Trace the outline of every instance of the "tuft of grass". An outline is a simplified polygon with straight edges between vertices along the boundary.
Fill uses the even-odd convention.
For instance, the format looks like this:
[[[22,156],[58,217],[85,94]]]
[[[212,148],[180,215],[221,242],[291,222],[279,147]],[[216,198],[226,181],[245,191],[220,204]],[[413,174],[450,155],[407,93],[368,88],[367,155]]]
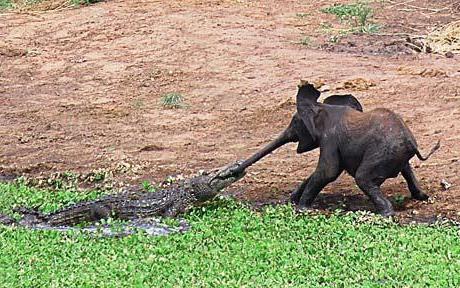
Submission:
[[[305,18],[311,15],[311,13],[296,13],[296,16],[299,18]]]
[[[162,96],[160,101],[161,105],[165,108],[171,109],[180,108],[186,107],[187,106],[183,103],[184,101],[184,97],[179,93],[175,92],[171,92]]]
[[[300,44],[304,46],[308,46],[311,45],[311,38],[307,36],[303,37],[299,42]]]
[[[380,25],[371,22],[374,14],[373,8],[369,6],[369,3],[359,1],[351,4],[338,4],[321,9],[322,12],[335,15],[340,21],[348,23],[350,27],[349,30],[350,33],[365,33],[369,34],[378,32],[380,28]]]
[[[149,192],[155,192],[157,191],[157,187],[150,182],[146,180],[145,179],[142,183],[142,185],[143,189]]]
[[[190,211],[185,217],[191,228],[190,232],[162,237],[150,237],[141,233],[121,238],[94,237],[83,233],[63,233],[55,231],[36,231],[18,227],[0,226],[0,251],[6,251],[0,255],[0,287],[6,287],[460,287],[460,281],[460,241],[459,228],[451,226],[400,226],[391,221],[366,213],[334,214],[329,216],[295,213],[291,206],[285,205],[267,208],[261,212],[255,212],[232,200],[221,199]],[[11,201],[0,200],[0,210],[9,210],[14,201],[46,191],[26,190],[10,184],[0,184],[0,194]],[[56,198],[42,198],[43,204],[54,205]]]

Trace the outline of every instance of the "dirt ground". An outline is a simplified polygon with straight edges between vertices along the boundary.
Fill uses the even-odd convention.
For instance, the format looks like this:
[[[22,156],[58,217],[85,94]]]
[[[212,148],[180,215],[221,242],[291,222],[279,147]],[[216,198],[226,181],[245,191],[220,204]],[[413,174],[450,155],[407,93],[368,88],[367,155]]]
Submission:
[[[0,16],[0,170],[5,179],[10,175],[47,175],[59,171],[74,171],[85,173],[100,168],[130,167],[128,172],[115,175],[122,181],[137,183],[143,180],[159,181],[168,175],[194,173],[199,170],[213,168],[247,157],[273,138],[288,125],[295,108],[296,86],[300,79],[323,82],[330,89],[321,96],[340,93],[353,93],[363,104],[365,110],[386,106],[403,116],[415,135],[422,153],[426,153],[439,138],[443,147],[428,161],[411,160],[422,186],[433,197],[428,202],[416,202],[410,198],[402,177],[388,180],[382,188],[397,206],[399,218],[408,220],[431,219],[440,216],[460,219],[460,55],[450,58],[440,55],[415,53],[404,44],[407,35],[424,35],[438,26],[460,18],[460,9],[455,1],[379,1],[374,5],[376,9],[375,21],[383,25],[379,35],[350,36],[337,43],[330,43],[321,23],[338,21],[320,11],[332,1],[108,1],[76,9],[24,14],[5,13]],[[313,171],[318,157],[318,151],[297,155],[294,143],[283,147],[248,170],[248,176],[225,193],[253,203],[285,203],[295,186]],[[327,186],[313,207],[323,210],[341,208],[346,210],[373,209],[372,205],[348,175],[342,175],[337,181]],[[168,110],[159,105],[160,97],[169,92],[179,92],[185,96],[187,108]],[[453,185],[447,191],[441,187],[442,179]],[[299,44],[305,36],[312,42],[307,45]]]

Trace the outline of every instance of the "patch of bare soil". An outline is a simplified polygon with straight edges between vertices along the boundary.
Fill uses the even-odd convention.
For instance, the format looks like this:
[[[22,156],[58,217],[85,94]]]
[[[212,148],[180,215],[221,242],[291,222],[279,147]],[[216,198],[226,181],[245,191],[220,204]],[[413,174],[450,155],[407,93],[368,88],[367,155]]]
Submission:
[[[421,150],[426,151],[440,138],[443,146],[428,162],[411,161],[423,187],[432,197],[431,201],[419,202],[407,198],[409,194],[401,177],[387,181],[382,188],[398,208],[398,217],[405,219],[427,219],[435,215],[460,219],[459,139],[460,131],[460,60],[439,55],[404,52],[405,46],[378,44],[394,40],[382,35],[353,36],[325,51],[298,43],[306,34],[321,43],[321,22],[332,18],[319,11],[331,1],[120,1],[104,2],[82,8],[37,14],[0,14],[0,99],[0,165],[3,175],[22,174],[34,177],[67,171],[88,175],[93,170],[117,171],[118,167],[136,167],[113,175],[120,181],[138,183],[144,179],[158,181],[171,174],[188,174],[222,165],[248,156],[273,138],[288,125],[295,108],[296,85],[301,78],[325,83],[324,96],[334,93],[351,93],[357,96],[367,110],[384,106],[402,115],[416,136]],[[254,203],[284,203],[297,184],[313,171],[318,157],[318,151],[296,156],[294,144],[284,147],[249,169],[247,177],[230,189],[229,194]],[[403,6],[403,1],[386,1],[376,15],[376,21],[385,25],[382,33],[424,33],[459,16],[449,1],[417,1],[417,6],[448,10],[430,10]],[[347,210],[374,209],[347,174],[325,188],[315,203],[315,208],[326,210],[339,208]],[[170,91],[184,94],[187,108],[164,110],[159,103],[161,96]],[[452,185],[447,191],[440,183],[443,179]],[[308,12],[310,16],[300,19],[298,13]]]

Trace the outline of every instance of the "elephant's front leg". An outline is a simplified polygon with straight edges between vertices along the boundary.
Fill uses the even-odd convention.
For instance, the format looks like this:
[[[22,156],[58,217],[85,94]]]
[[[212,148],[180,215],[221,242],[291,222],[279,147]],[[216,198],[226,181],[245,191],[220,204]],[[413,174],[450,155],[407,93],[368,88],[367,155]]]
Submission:
[[[335,180],[340,175],[343,170],[341,167],[339,159],[338,154],[335,149],[327,149],[327,147],[321,147],[320,157],[318,165],[315,171],[299,188],[303,188],[303,190],[298,205],[299,203],[300,208],[304,208],[310,206],[313,202],[316,197],[323,188],[329,183]]]
[[[291,203],[296,204],[296,206],[299,202],[303,192],[311,177],[310,177],[305,180],[291,193],[291,198],[290,196]]]

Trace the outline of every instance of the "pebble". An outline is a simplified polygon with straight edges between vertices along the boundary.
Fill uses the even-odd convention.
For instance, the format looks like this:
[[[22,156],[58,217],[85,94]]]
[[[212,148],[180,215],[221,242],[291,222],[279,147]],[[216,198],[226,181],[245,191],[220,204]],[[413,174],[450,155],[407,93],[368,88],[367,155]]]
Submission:
[[[445,57],[448,58],[453,58],[454,56],[455,55],[451,52],[447,52],[446,54],[445,52]]]
[[[447,179],[442,179],[441,181],[441,185],[444,190],[447,190],[453,185],[446,180]]]

